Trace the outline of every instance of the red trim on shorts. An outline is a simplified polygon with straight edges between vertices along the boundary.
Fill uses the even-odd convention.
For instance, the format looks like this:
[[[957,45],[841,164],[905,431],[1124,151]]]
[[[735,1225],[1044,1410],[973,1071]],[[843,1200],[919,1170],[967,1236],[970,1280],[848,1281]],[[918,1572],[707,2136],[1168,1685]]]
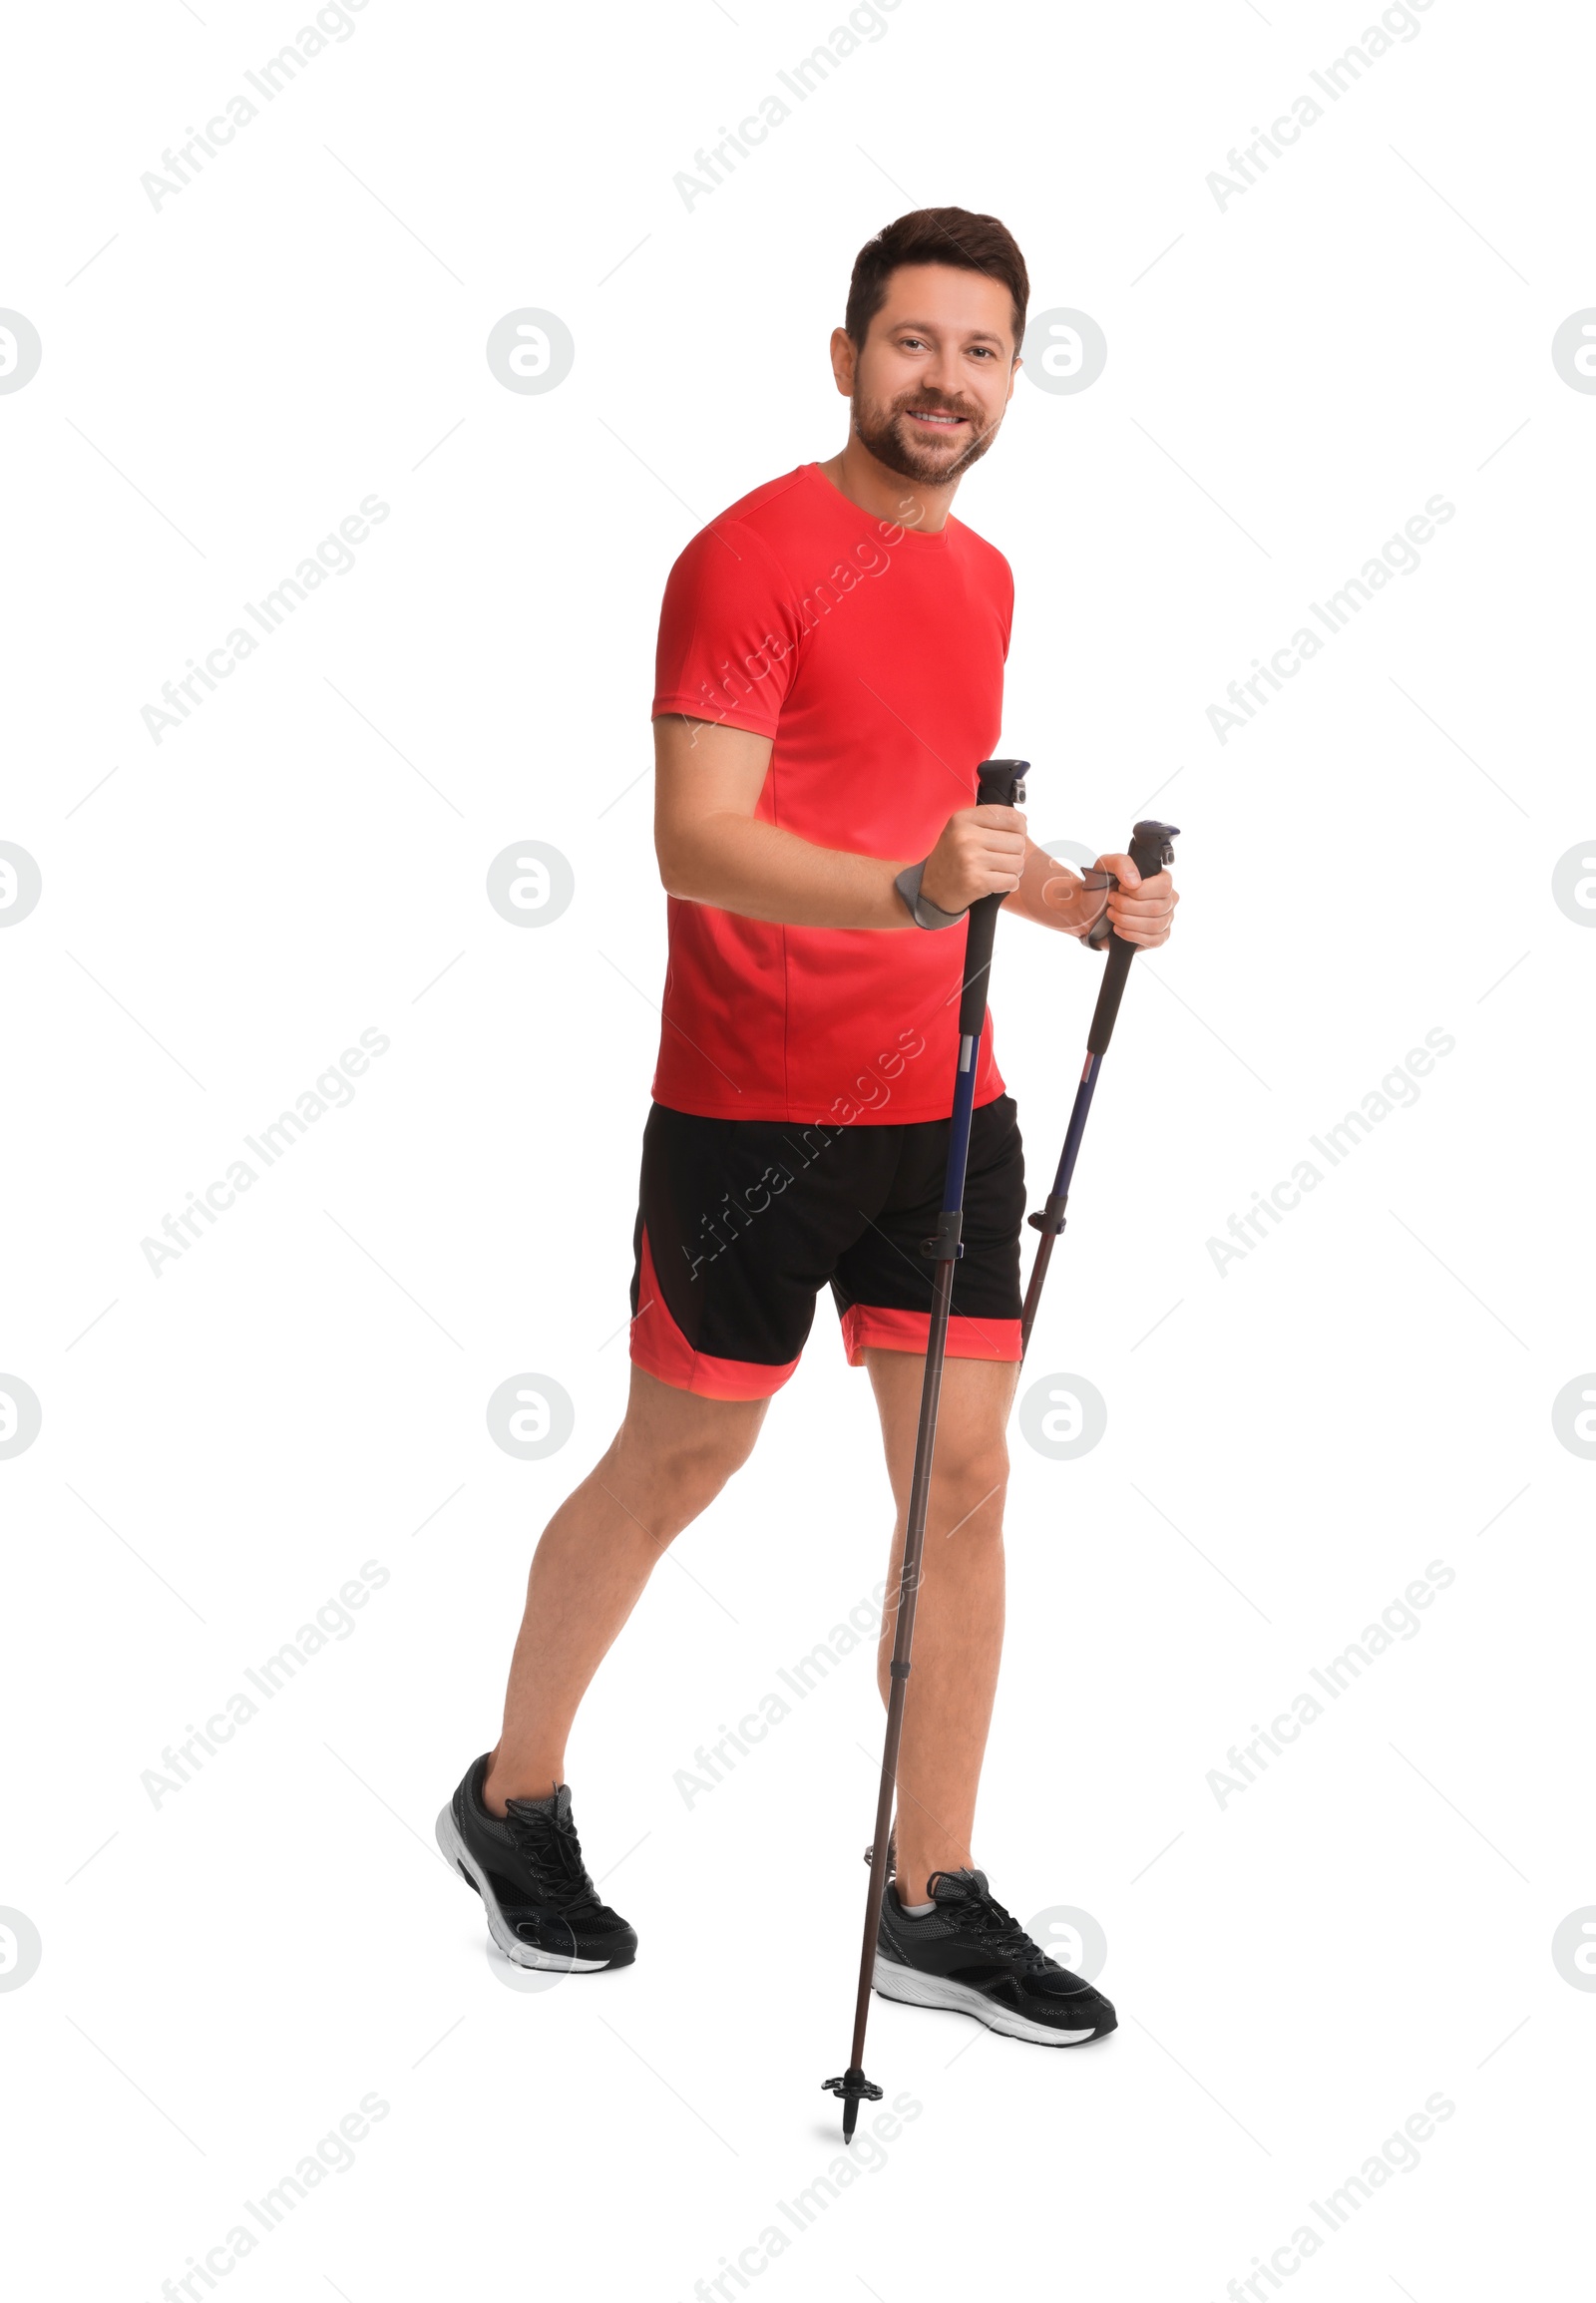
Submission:
[[[641,1239],[638,1312],[630,1322],[630,1358],[657,1380],[700,1396],[729,1400],[757,1399],[773,1395],[796,1371],[798,1359],[779,1365],[726,1359],[694,1351],[671,1315],[657,1283],[645,1227]]]
[[[898,1309],[855,1305],[842,1314],[842,1335],[850,1366],[863,1365],[865,1348],[873,1346],[926,1355],[931,1314]],[[1021,1358],[1019,1319],[983,1320],[954,1314],[948,1322],[947,1354],[951,1357],[1016,1362]]]

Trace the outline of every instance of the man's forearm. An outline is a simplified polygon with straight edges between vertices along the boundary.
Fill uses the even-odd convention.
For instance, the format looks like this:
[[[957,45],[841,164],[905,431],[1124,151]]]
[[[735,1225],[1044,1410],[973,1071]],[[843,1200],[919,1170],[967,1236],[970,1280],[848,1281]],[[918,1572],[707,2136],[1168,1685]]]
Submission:
[[[1043,849],[1027,839],[1024,864],[1019,885],[1006,900],[1005,909],[1050,928],[1079,936],[1088,928],[1103,902],[1102,896],[1088,896],[1082,903],[1065,907],[1045,905],[1041,892],[1048,882],[1063,878],[1064,868]]]
[[[818,847],[773,824],[730,812],[698,820],[680,851],[660,853],[661,878],[670,895],[757,920],[800,927],[886,931],[908,930],[914,925],[892,883],[908,859],[892,861]]]

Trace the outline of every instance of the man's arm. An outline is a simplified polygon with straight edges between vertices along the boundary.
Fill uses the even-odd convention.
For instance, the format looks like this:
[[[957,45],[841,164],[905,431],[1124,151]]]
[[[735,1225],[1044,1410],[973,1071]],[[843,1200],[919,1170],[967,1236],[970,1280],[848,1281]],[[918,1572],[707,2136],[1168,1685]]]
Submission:
[[[667,714],[655,720],[655,842],[662,884],[675,897],[764,921],[796,926],[892,931],[913,928],[910,917],[893,884],[897,874],[919,858],[883,859],[817,846],[753,815],[769,764],[772,739],[714,723]],[[970,807],[951,816],[928,859],[921,892],[943,910],[959,914],[984,895],[1017,889],[1026,846],[1023,817],[1011,808]]]

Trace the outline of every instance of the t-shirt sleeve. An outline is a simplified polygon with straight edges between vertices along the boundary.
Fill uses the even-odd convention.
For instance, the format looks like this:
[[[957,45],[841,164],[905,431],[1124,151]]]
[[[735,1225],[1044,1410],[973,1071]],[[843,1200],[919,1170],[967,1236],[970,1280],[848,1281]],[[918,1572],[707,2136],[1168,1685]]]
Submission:
[[[692,540],[672,567],[665,588],[658,631],[653,717],[678,713],[773,737],[794,667],[799,627],[789,587],[773,555],[746,527],[726,525],[705,529]]]

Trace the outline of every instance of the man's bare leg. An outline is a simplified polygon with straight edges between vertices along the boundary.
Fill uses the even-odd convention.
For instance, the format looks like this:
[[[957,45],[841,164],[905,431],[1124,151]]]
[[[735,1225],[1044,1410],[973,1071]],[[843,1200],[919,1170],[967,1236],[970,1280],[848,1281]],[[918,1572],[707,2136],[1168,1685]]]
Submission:
[[[707,1506],[750,1453],[769,1400],[727,1401],[704,1398],[662,1383],[633,1363],[626,1416],[607,1453],[559,1509],[543,1533],[530,1570],[526,1612],[513,1656],[501,1738],[493,1753],[483,1793],[489,1812],[503,1816],[507,1798],[544,1796],[564,1780],[566,1738],[580,1702],[598,1665],[625,1623],[665,1546]]]
[[[952,1358],[945,1365],[898,1778],[897,1809],[897,1880],[905,1903],[925,1902],[930,1873],[974,1866],[970,1839],[1000,1655],[1004,1607],[1002,1516],[1008,1464],[1004,1431],[1018,1371],[1013,1363]],[[878,1405],[897,1512],[886,1608],[878,1656],[878,1680],[885,1703],[896,1622],[896,1591],[902,1558],[925,1363],[921,1356],[871,1346],[865,1354]]]

